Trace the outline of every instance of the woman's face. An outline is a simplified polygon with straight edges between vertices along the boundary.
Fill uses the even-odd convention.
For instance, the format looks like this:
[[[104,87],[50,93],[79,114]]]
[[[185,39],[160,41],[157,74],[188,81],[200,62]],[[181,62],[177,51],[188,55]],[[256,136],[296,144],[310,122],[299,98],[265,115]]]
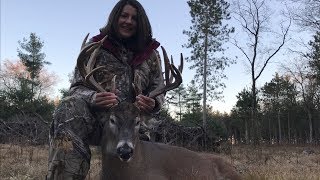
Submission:
[[[129,38],[135,35],[137,27],[137,11],[133,6],[129,5],[125,5],[119,17],[118,22],[118,32],[120,36],[120,38],[125,38],[123,39]]]

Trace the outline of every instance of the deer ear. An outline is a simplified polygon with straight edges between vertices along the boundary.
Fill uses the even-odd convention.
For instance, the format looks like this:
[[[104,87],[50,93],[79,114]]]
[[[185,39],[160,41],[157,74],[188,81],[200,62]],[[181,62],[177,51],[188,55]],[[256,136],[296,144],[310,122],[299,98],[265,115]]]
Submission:
[[[153,117],[149,115],[147,116],[142,116],[141,119],[141,125],[150,130],[151,129],[157,129],[157,128],[160,124],[162,122]]]

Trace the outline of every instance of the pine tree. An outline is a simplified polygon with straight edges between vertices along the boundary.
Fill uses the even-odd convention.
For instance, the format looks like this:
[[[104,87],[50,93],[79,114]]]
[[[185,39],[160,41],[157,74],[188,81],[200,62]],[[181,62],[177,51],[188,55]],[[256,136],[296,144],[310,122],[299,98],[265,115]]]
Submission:
[[[30,78],[27,79],[29,80],[31,87],[31,91],[34,96],[36,92],[35,88],[40,84],[38,77],[39,78],[40,71],[46,63],[47,64],[51,64],[43,59],[45,59],[45,54],[41,52],[41,51],[43,47],[43,42],[39,39],[41,38],[37,37],[35,33],[30,33],[29,39],[23,38],[23,41],[18,41],[20,48],[18,48],[18,56],[24,65],[26,66],[27,70],[30,74]]]
[[[206,130],[206,108],[207,96],[211,98],[219,98],[225,85],[221,80],[226,77],[223,72],[226,66],[233,62],[226,57],[222,55],[224,50],[223,43],[229,39],[229,34],[233,32],[234,28],[229,28],[227,24],[223,24],[224,20],[230,20],[230,15],[228,12],[229,4],[223,0],[188,0],[188,4],[190,8],[190,12],[192,25],[189,30],[182,32],[189,37],[188,43],[183,46],[187,48],[192,48],[192,54],[190,58],[187,58],[187,61],[192,63],[191,69],[196,69],[195,79],[200,85],[203,91],[203,126]]]
[[[175,111],[175,112],[179,118],[179,121],[181,121],[181,117],[183,113],[184,106],[185,103],[186,91],[182,83],[179,87],[171,91],[169,91],[167,96],[166,97],[166,102],[167,102],[177,108],[179,110]]]

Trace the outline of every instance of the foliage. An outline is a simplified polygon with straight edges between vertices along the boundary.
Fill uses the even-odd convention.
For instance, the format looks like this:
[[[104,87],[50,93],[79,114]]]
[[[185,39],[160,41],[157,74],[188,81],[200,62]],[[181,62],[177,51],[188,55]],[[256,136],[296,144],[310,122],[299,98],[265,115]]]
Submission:
[[[311,41],[310,40],[309,45],[311,48],[310,53],[307,53],[307,57],[309,58],[309,64],[313,73],[315,76],[319,84],[320,84],[320,31],[318,31],[313,37],[313,41]]]
[[[43,43],[38,36],[31,32],[29,41],[25,37],[21,43],[19,40],[20,50],[18,47],[18,56],[21,58],[19,62],[6,61],[0,75],[1,82],[0,97],[3,103],[1,109],[5,109],[7,111],[1,111],[0,118],[7,119],[17,114],[32,114],[37,116],[39,115],[43,118],[51,120],[51,115],[55,105],[48,99],[46,95],[57,81],[57,77],[53,74],[48,73],[43,67],[46,64],[50,63],[44,60],[45,54],[40,52],[43,46]]]
[[[174,109],[178,109],[173,112],[178,116],[179,121],[180,119],[181,121],[181,117],[183,113],[185,108],[184,108],[185,106],[186,90],[182,83],[179,87],[171,91],[170,90],[166,96],[166,102],[171,105],[172,105]]]
[[[224,119],[224,116],[220,115],[222,114],[211,112],[210,111],[207,115],[208,119],[208,125],[207,130],[206,132],[209,137],[214,138],[224,138],[224,140],[227,136],[227,132],[226,129],[224,125],[224,121],[221,119]],[[195,127],[202,127],[202,120],[201,122],[202,111],[197,111],[199,112],[187,113],[183,114],[183,116],[179,124],[186,126]]]
[[[30,33],[29,39],[23,38],[23,41],[18,41],[20,48],[18,48],[18,56],[21,60],[21,61],[26,67],[28,72],[30,72],[31,79],[34,80],[38,78],[39,76],[40,70],[45,66],[43,65],[50,64],[50,63],[44,60],[45,58],[45,54],[41,52],[43,46],[43,42],[41,41],[39,37],[37,37],[35,33]]]
[[[198,88],[196,87],[195,82],[193,79],[190,83],[191,84],[187,86],[187,93],[185,99],[185,104],[187,112],[188,113],[195,113],[199,111],[200,111],[201,107],[200,103],[201,97],[201,93],[198,92]]]
[[[65,97],[69,96],[69,89],[63,88],[65,89],[59,89],[59,91],[61,95],[61,99],[65,98]]]
[[[290,14],[289,14],[293,19],[296,23],[298,25],[301,27],[301,30],[306,31],[304,30],[319,31],[320,29],[320,10],[319,12],[320,6],[320,0],[288,0],[286,1],[291,1],[295,3],[287,3],[287,5],[291,5],[293,6],[289,6]]]
[[[223,22],[230,19],[230,15],[228,11],[229,5],[226,1],[222,0],[212,1],[214,0],[189,0],[188,4],[190,8],[190,12],[192,25],[188,31],[182,32],[189,37],[188,43],[183,46],[187,48],[192,48],[192,54],[190,58],[187,58],[187,61],[192,63],[191,69],[196,69],[195,80],[200,84],[202,89],[204,89],[206,85],[209,97],[214,98],[218,98],[221,93],[222,92],[217,89],[226,87],[222,81],[226,77],[223,73],[223,71],[232,61],[223,55],[219,57],[218,53],[224,51],[223,43],[228,42],[229,34],[235,30],[233,28],[229,28],[227,24]]]
[[[289,106],[294,103],[297,93],[294,84],[291,83],[289,78],[287,77],[281,77],[276,73],[275,77],[270,81],[272,82],[267,82],[262,88],[262,94],[264,102],[264,108],[271,108],[276,109],[285,108],[286,105]]]

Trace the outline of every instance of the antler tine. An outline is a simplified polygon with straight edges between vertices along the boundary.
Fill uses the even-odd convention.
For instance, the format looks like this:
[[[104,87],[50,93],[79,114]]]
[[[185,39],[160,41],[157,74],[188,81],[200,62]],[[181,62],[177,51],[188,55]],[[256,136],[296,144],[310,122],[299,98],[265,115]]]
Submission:
[[[180,66],[179,64],[178,68],[180,72],[181,74],[183,70],[183,64],[184,66],[183,61],[183,55],[184,54],[180,53]]]
[[[171,72],[169,72],[170,76],[169,74],[169,82],[172,83],[173,82],[173,78],[174,78],[171,74]],[[173,58],[172,54],[171,57],[171,65],[174,65]]]
[[[171,69],[170,66],[172,65],[170,65],[168,57],[166,52],[164,48],[161,46],[163,54],[164,63],[165,71],[165,82],[166,84],[170,84],[170,73],[169,69]]]
[[[180,53],[180,65],[178,65],[178,69],[181,74],[182,74],[183,68],[183,55],[184,54]],[[171,75],[171,71],[170,73],[170,83],[172,83],[174,76]],[[171,54],[171,65],[174,66],[173,58]]]
[[[165,65],[165,71],[166,83],[164,87],[158,88],[151,92],[150,91],[149,97],[151,97],[153,98],[161,94],[176,88],[182,83],[182,79],[181,72],[175,67],[173,63],[171,64],[169,63],[169,59],[167,55],[166,50],[161,46],[163,53],[163,57]],[[171,82],[169,75],[170,75],[173,77]],[[173,81],[174,78],[174,83]],[[183,60],[182,58],[181,60]]]
[[[86,75],[87,74],[86,72],[86,68],[85,64],[88,54],[91,54],[96,47],[97,49],[98,43],[99,42],[95,42],[93,43],[92,43],[84,47],[79,54],[77,60],[77,67],[79,70],[80,74],[84,79]]]
[[[89,35],[89,32],[85,37],[83,41],[81,46],[81,50],[84,48],[87,41],[87,39]]]
[[[82,49],[77,59],[77,66],[79,70],[80,74],[85,80],[88,84],[92,85],[96,90],[100,92],[105,92],[106,90],[92,77],[93,73],[101,69],[106,67],[103,66],[98,67],[94,69],[93,68],[94,66],[96,61],[96,57],[102,44],[106,40],[107,36],[106,36],[101,40],[97,42],[90,43],[89,45],[85,46],[85,44],[89,34],[87,34],[82,44]],[[89,55],[90,57],[87,64],[86,63],[87,58]]]

